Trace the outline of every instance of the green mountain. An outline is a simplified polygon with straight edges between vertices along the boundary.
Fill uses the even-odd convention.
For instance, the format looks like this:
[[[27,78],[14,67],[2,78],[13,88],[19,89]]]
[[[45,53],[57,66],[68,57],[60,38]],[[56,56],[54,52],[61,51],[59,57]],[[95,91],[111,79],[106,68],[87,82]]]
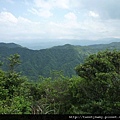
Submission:
[[[62,70],[65,76],[68,76],[75,75],[75,73],[74,69],[76,66],[77,65],[84,62],[85,58],[89,56],[91,54],[99,52],[97,51],[107,50],[105,49],[111,50],[115,50],[113,49],[120,50],[120,42],[113,42],[115,43],[105,44],[96,45],[84,46],[76,46],[68,44],[61,46],[56,46],[48,49],[36,50],[32,50],[21,46],[13,43],[5,44],[7,43],[0,43],[0,60],[4,62],[3,69],[7,69],[7,59],[5,58],[9,57],[9,55],[17,53],[20,55],[21,61],[22,62],[17,69],[18,71],[22,71],[22,74],[27,76],[32,79],[37,79],[38,76],[41,75],[45,77],[51,76],[50,75],[52,70]]]
[[[13,43],[5,43],[1,42],[0,44],[0,48],[1,47],[14,48],[21,47],[23,46]]]

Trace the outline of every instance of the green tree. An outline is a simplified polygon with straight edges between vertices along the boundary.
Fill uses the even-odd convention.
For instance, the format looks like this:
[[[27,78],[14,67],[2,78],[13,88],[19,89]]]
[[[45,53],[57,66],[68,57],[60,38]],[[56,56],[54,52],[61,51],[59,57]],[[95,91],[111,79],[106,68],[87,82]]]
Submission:
[[[33,97],[33,101],[32,110],[33,110],[32,112],[36,114],[65,114],[69,107],[69,102],[70,104],[69,99],[70,101],[69,97],[70,97],[68,90],[69,84],[69,80],[68,78],[63,76],[61,72],[62,71],[53,71],[51,75],[51,77],[47,78],[45,78],[41,76],[40,77],[37,83],[33,84],[30,88],[31,92],[30,92]]]
[[[85,63],[76,67],[76,72],[80,77],[84,78],[78,85],[76,95],[77,93],[76,99],[74,99],[79,107],[78,108],[84,112],[95,114],[112,114],[119,113],[120,111],[120,94],[119,96],[120,90],[120,51],[103,51],[105,52],[100,52],[96,54],[92,55],[90,55],[88,59],[86,59]]]
[[[13,72],[16,66],[20,64],[20,55],[18,54],[13,54],[15,55],[10,55],[9,59],[8,57],[9,63],[9,68],[11,72]]]
[[[0,73],[0,113],[5,114],[25,114],[30,113],[31,107],[30,109],[31,103],[31,102],[29,98],[29,89],[26,87],[28,87],[28,83],[26,78],[20,75],[20,73],[16,72],[14,68],[20,63],[19,55],[16,54],[11,56],[10,55],[9,62],[10,71],[6,72],[5,72],[1,70]]]

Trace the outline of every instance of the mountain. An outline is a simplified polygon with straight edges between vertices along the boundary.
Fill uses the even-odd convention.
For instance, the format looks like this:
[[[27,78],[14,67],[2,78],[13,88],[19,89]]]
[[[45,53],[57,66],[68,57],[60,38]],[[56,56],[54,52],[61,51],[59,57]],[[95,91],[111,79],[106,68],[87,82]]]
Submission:
[[[0,47],[1,47],[14,48],[21,47],[23,46],[13,43],[0,43]]]
[[[20,57],[22,63],[17,69],[18,71],[22,71],[22,74],[25,75],[34,80],[37,79],[38,76],[41,75],[45,77],[49,77],[51,73],[52,70],[62,70],[65,76],[68,76],[75,75],[75,73],[74,68],[79,64],[84,62],[85,58],[86,58],[91,54],[99,52],[97,51],[107,50],[105,49],[111,50],[115,50],[113,49],[120,50],[120,42],[114,42],[109,44],[92,45],[86,46],[82,46],[67,44],[59,46],[55,46],[51,48],[38,50],[32,50],[21,46],[13,43],[5,44],[7,43],[0,43],[0,60],[3,61],[4,61],[3,69],[7,69],[7,62],[6,58],[10,56],[9,55],[17,53],[21,56]]]
[[[61,45],[61,46],[67,44],[76,45],[89,46],[87,45],[99,44],[97,45],[102,44],[107,44],[117,41],[115,42],[120,42],[120,38],[105,38],[103,39],[94,40],[80,39],[79,40],[73,39],[39,39],[29,40],[31,41],[25,40],[17,41],[17,43],[30,49],[37,50],[49,48],[56,46]]]

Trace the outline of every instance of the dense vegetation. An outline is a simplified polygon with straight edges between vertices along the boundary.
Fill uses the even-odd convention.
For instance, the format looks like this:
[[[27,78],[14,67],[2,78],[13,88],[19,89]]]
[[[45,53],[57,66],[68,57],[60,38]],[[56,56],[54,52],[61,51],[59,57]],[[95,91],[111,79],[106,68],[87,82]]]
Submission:
[[[8,66],[7,60],[6,58],[12,54],[16,54],[17,53],[20,55],[22,64],[20,64],[18,68],[15,69],[18,71],[22,71],[22,73],[21,74],[26,76],[30,79],[32,80],[36,80],[40,77],[37,76],[41,75],[48,78],[53,70],[61,71],[62,69],[64,76],[67,76],[72,77],[72,75],[76,75],[74,68],[79,64],[84,62],[85,59],[90,55],[99,51],[106,50],[106,49],[111,50],[115,50],[113,49],[120,50],[120,42],[116,42],[118,43],[105,44],[101,45],[82,46],[75,46],[67,44],[62,46],[58,46],[47,49],[37,50],[31,50],[23,47],[19,45],[17,45],[13,43],[6,44],[4,43],[0,43],[0,60],[5,62],[4,63],[2,67],[4,71],[8,70]]]
[[[28,78],[21,75],[21,73],[16,71],[16,67],[20,64],[25,64],[20,62],[20,55],[16,54],[10,56],[7,63],[8,67],[7,71],[0,70],[0,113],[3,114],[60,114],[119,114],[120,112],[120,55],[120,51],[106,51],[102,52],[99,52],[96,54],[91,55],[85,60],[83,64],[78,65],[75,70],[78,75],[79,76],[65,77],[62,71],[52,71],[50,76],[48,77],[39,76],[39,79],[33,82],[33,81],[28,80]]]

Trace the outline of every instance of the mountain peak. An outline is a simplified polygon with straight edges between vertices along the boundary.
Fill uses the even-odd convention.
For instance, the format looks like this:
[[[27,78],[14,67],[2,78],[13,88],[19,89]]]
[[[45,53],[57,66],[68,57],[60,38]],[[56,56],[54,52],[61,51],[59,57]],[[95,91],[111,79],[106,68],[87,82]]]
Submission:
[[[52,47],[52,49],[69,49],[74,47],[74,45],[68,44],[64,44],[66,45],[61,45]]]
[[[1,47],[14,48],[21,47],[23,46],[13,43],[5,43],[1,42],[0,44],[0,48]]]

